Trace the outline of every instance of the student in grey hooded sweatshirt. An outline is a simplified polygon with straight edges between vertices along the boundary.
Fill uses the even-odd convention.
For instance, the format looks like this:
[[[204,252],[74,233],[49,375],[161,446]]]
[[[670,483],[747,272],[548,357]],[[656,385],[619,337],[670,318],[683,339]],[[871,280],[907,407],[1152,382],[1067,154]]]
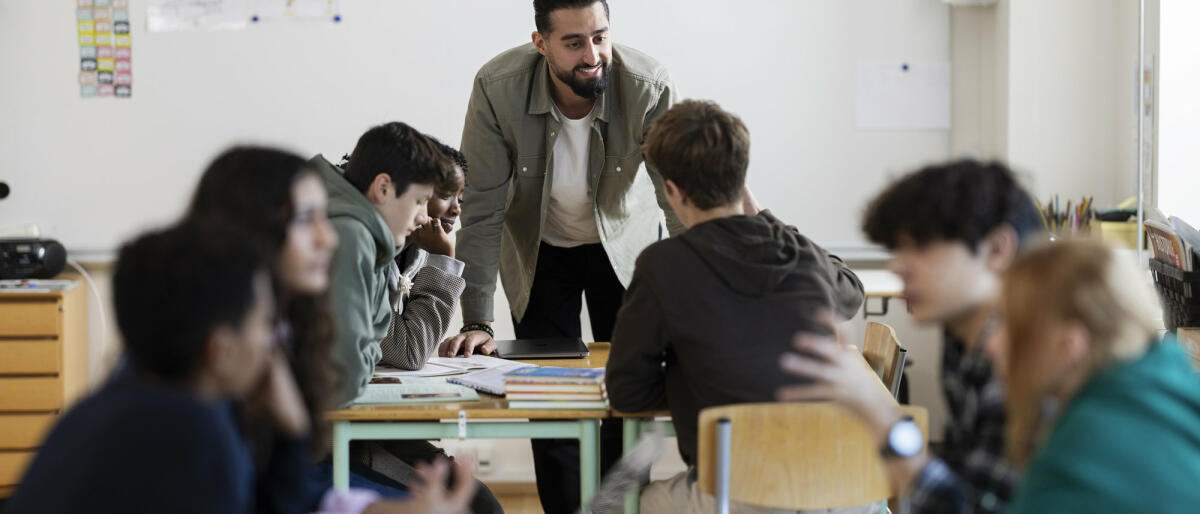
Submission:
[[[832,309],[846,319],[855,315],[864,300],[863,287],[850,268],[765,210],[760,210],[744,186],[749,156],[749,134],[741,120],[711,102],[688,100],[671,107],[652,127],[644,143],[646,158],[664,176],[666,197],[688,231],[676,237],[653,244],[641,253],[614,328],[606,381],[612,408],[627,412],[670,408],[681,454],[688,466],[696,465],[697,416],[702,408],[736,403],[774,401],[776,388],[796,380],[777,368],[778,353],[786,351],[795,332],[815,326],[815,314],[822,309]],[[642,511],[711,511],[712,498],[701,495],[686,472],[667,480],[653,483],[642,492]]]

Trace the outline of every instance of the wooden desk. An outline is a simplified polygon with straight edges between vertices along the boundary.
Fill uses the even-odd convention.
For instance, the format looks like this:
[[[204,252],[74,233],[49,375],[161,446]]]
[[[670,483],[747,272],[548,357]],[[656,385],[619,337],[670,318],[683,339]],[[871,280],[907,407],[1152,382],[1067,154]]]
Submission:
[[[864,305],[864,317],[882,316],[887,314],[890,299],[902,297],[903,282],[897,275],[887,270],[856,270],[855,273],[863,285],[866,298]],[[873,298],[879,299],[882,308],[878,311],[870,311],[866,304]]]
[[[335,487],[344,490],[349,486],[349,444],[351,440],[439,439],[467,438],[571,438],[580,440],[581,501],[584,507],[594,494],[600,480],[599,451],[599,421],[610,416],[608,409],[587,410],[509,409],[505,398],[479,392],[480,401],[455,403],[391,404],[354,405],[328,413],[327,418],[333,421],[333,479]],[[605,367],[608,357],[609,343],[588,343],[590,355],[583,359],[541,360],[523,361],[543,366],[586,368]]]

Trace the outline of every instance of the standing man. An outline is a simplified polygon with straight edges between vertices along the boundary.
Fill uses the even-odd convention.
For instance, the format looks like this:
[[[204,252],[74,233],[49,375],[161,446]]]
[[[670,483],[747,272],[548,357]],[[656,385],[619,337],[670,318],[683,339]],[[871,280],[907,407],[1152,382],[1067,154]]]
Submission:
[[[462,149],[470,163],[457,248],[465,267],[466,288],[462,297],[464,326],[460,334],[442,342],[442,355],[488,353],[495,349],[491,325],[497,272],[504,284],[518,338],[580,337],[581,298],[586,296],[594,340],[608,341],[624,290],[632,276],[635,259],[646,246],[664,237],[662,226],[663,210],[672,234],[683,230],[662,193],[662,179],[652,168],[640,173],[641,143],[652,122],[671,106],[674,94],[666,68],[642,52],[610,42],[609,9],[606,0],[534,0],[536,30],[530,43],[505,51],[483,66],[476,76],[465,120]],[[535,463],[542,506],[550,513],[572,511],[579,506],[578,448],[574,442],[534,440]],[[605,463],[619,453],[619,424],[602,432]]]

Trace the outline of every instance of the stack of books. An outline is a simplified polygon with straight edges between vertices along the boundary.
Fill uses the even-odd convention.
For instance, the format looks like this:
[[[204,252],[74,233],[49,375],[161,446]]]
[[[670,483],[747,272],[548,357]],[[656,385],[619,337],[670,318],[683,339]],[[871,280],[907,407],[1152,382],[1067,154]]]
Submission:
[[[510,409],[607,409],[608,405],[604,384],[604,368],[528,367],[514,370],[505,374],[505,392]]]

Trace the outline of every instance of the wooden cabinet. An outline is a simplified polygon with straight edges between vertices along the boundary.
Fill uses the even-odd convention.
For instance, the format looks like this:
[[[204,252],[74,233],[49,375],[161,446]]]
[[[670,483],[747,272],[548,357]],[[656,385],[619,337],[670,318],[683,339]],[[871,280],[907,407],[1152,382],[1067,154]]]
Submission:
[[[88,388],[88,334],[86,289],[83,283],[78,283],[69,291],[42,293],[0,292],[0,498],[10,496],[43,439],[61,413]]]

